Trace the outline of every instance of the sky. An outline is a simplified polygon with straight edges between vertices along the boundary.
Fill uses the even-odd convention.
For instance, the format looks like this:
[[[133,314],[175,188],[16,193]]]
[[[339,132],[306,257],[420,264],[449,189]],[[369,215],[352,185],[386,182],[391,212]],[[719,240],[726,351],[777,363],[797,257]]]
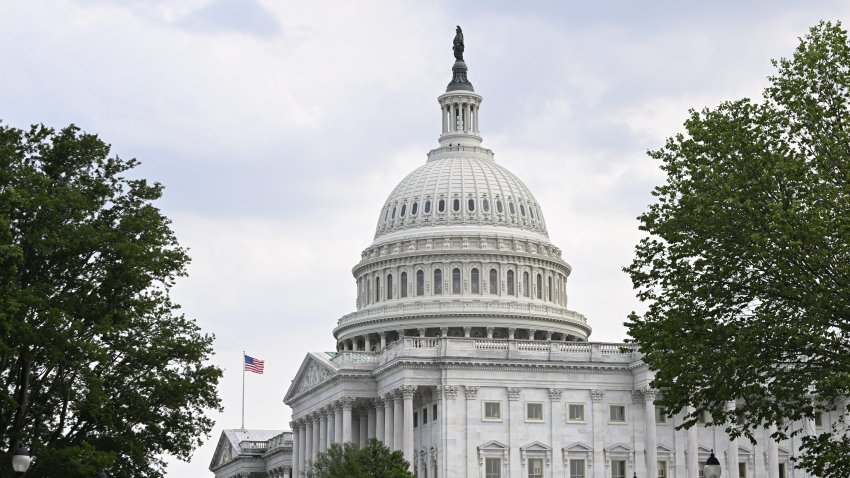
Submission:
[[[396,183],[425,161],[427,151],[437,146],[441,125],[437,99],[450,79],[455,24],[463,26],[470,80],[484,99],[480,114],[481,134],[497,160],[525,182],[542,206],[551,238],[573,269],[568,285],[569,307],[587,316],[593,330],[591,341],[616,342],[626,339],[625,316],[641,307],[623,270],[641,236],[636,218],[652,200],[651,189],[664,180],[657,163],[645,154],[681,130],[689,111],[745,97],[758,99],[774,70],[769,59],[790,56],[802,35],[819,20],[848,20],[850,5],[847,1],[537,1],[445,1],[97,0],[0,1],[0,121],[22,129],[35,122],[57,127],[73,123],[111,143],[114,154],[142,161],[135,174],[164,183],[165,197],[158,203],[194,261],[172,295],[206,332],[216,335],[213,361],[225,370],[220,385],[224,413],[210,412],[217,426],[189,463],[169,459],[168,477],[211,477],[207,469],[222,429],[240,427],[242,351],[266,361],[266,374],[246,376],[245,424],[247,428],[288,429],[290,412],[281,400],[307,352],[335,350],[332,329],[340,317],[354,310],[356,289],[351,270],[373,238],[380,208]]]

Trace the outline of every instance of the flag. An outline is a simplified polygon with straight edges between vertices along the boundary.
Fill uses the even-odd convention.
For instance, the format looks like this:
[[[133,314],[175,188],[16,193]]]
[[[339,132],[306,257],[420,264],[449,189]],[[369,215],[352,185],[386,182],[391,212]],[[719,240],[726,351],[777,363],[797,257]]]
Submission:
[[[245,355],[244,356],[244,370],[259,374],[263,374],[264,368],[264,361]]]

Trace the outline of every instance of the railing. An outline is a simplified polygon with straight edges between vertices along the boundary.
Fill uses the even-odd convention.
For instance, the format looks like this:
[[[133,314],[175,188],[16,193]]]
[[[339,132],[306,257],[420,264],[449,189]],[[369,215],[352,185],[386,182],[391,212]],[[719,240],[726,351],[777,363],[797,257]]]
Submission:
[[[550,351],[551,347],[549,342],[543,342],[543,343],[531,341],[524,341],[520,342],[516,342],[516,349],[523,351]]]
[[[240,451],[244,453],[257,453],[262,454],[268,449],[269,441],[246,441],[239,442]]]
[[[486,340],[475,340],[475,348],[479,350],[507,350],[509,345],[508,341]]]
[[[293,444],[293,439],[292,432],[284,432],[274,437],[267,441],[268,445],[267,446],[268,451],[280,448],[291,448]]]
[[[411,338],[407,337],[404,339],[405,347],[420,349],[437,349],[439,346],[439,338]]]

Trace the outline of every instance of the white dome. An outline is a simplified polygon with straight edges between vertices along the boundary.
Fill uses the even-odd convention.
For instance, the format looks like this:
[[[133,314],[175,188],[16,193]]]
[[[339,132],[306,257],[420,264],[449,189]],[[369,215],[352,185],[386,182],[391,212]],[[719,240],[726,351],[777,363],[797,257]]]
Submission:
[[[548,237],[542,212],[536,200],[526,185],[511,172],[495,163],[489,150],[478,147],[455,146],[442,148],[433,152],[428,162],[412,172],[399,183],[390,194],[381,211],[376,229],[375,239],[394,232],[438,226],[467,226],[471,227],[494,226],[522,230]]]

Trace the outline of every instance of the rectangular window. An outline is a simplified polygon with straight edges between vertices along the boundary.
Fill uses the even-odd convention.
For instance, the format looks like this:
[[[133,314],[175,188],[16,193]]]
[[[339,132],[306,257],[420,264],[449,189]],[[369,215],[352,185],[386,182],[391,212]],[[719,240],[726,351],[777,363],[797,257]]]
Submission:
[[[500,420],[501,418],[500,408],[501,402],[484,402],[484,420]]]
[[[708,423],[707,422],[707,412],[700,412],[698,415],[697,419],[697,423],[702,424]]]
[[[570,461],[569,478],[585,478],[585,460],[575,459]]]
[[[817,427],[823,427],[823,415],[820,411],[815,414],[814,420],[816,428]]]
[[[779,478],[787,478],[786,470],[786,466],[785,463],[780,463],[779,466],[779,472],[778,474]]]
[[[666,412],[663,407],[655,406],[655,420],[657,424],[663,424],[667,423],[667,417]]]
[[[528,459],[528,478],[543,478],[543,459],[539,458]]]
[[[626,478],[626,462],[623,460],[611,460],[611,478]]]
[[[610,405],[609,421],[616,423],[626,423],[626,407],[623,405]]]
[[[501,458],[485,458],[485,478],[501,478]]]
[[[573,422],[585,422],[584,404],[568,404],[568,421]]]
[[[413,427],[416,428],[418,424],[418,413],[414,412],[413,415]]]
[[[657,461],[658,478],[667,478],[667,462],[665,461]]]
[[[531,421],[543,421],[543,404],[539,402],[527,402],[526,405],[526,420]]]
[[[427,407],[422,409],[422,423],[425,424],[427,423],[428,419],[428,411]]]
[[[738,474],[739,478],[747,478],[747,468],[746,463],[742,462],[738,464]]]
[[[698,464],[698,477],[700,478],[704,478],[704,473],[705,461],[699,461]]]
[[[434,404],[432,408],[432,421],[436,421],[437,419],[437,404]]]

